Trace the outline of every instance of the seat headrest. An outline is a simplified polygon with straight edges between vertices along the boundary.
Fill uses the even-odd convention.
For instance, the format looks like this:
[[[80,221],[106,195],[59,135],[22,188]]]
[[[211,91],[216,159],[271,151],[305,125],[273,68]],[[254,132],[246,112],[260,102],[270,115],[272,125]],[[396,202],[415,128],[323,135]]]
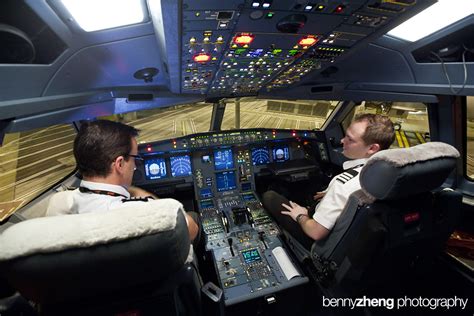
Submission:
[[[172,199],[162,199],[154,201],[144,202],[138,208],[136,203],[111,211],[37,218],[18,223],[7,229],[0,236],[0,273],[25,297],[39,303],[49,303],[87,296],[91,298],[95,294],[148,283],[165,278],[182,267],[185,262],[189,262],[193,256],[185,218],[181,203]]]
[[[392,149],[380,151],[372,156],[361,170],[360,177],[361,188],[371,198],[382,200],[387,200],[405,197],[436,189],[444,182],[456,165],[456,160],[459,156],[459,152],[452,146],[441,142],[430,142],[408,148]]]

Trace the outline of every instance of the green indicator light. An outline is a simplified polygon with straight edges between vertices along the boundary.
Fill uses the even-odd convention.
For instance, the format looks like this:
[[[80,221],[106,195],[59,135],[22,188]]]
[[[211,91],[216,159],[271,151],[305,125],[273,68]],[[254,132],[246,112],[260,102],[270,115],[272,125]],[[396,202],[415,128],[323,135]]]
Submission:
[[[242,48],[238,49],[236,49],[235,52],[235,54],[239,55],[245,53],[246,51],[246,49]]]
[[[274,14],[274,12],[269,12],[266,14],[266,18],[269,19],[273,18]]]
[[[273,55],[276,55],[282,52],[282,49],[274,49],[272,52]]]
[[[289,50],[289,55],[292,56],[293,56],[298,53],[298,50],[292,49],[293,50]]]

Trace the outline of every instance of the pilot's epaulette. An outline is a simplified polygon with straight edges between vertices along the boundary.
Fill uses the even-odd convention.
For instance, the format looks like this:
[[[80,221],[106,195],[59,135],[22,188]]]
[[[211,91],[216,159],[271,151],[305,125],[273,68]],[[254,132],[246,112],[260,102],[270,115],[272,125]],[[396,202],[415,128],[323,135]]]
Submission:
[[[336,180],[344,184],[358,175],[359,172],[353,169],[349,169],[347,170],[336,177]]]
[[[131,197],[126,199],[122,199],[123,204],[124,203],[126,202],[137,201],[148,202],[149,200],[153,200],[155,199],[151,196],[147,196],[145,197]]]

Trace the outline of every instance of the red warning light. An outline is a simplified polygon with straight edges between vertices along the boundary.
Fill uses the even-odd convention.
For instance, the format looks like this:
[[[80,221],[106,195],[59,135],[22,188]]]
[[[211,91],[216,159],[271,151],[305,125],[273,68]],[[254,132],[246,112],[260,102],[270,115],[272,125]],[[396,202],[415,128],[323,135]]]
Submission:
[[[341,13],[345,7],[343,5],[339,5],[335,8],[334,12],[337,13]]]
[[[206,53],[199,53],[201,54],[194,55],[193,58],[194,62],[200,63],[204,63],[209,61],[211,59],[211,55]]]
[[[251,43],[254,40],[255,36],[249,33],[241,33],[241,34],[235,37],[234,37],[233,41],[235,44],[242,45],[247,45]]]
[[[420,214],[417,212],[412,212],[414,213],[405,214],[404,217],[404,222],[407,224],[414,222],[419,221],[420,217]]]
[[[306,46],[308,47],[313,45],[318,41],[316,37],[312,36],[308,36],[299,40],[298,44],[301,46]]]
[[[293,138],[294,137],[296,136],[296,132],[294,130],[292,133]]]
[[[152,151],[152,148],[151,147],[147,147],[147,151],[150,152]]]

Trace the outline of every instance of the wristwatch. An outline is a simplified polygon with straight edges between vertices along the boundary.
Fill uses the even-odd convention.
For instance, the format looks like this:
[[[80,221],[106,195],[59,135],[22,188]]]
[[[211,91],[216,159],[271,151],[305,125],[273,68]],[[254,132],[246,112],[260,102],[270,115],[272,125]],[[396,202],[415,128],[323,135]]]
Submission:
[[[306,214],[303,213],[299,214],[298,214],[295,219],[298,224],[299,224],[302,217],[310,217]]]

